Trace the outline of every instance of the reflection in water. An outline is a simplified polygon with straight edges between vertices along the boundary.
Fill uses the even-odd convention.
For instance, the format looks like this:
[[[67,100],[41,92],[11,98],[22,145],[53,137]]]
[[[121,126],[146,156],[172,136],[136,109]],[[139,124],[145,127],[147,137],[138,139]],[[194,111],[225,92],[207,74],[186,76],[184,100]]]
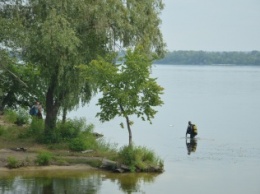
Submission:
[[[28,194],[48,194],[63,193],[61,194],[73,193],[82,194],[80,193],[92,194],[96,194],[99,189],[101,185],[101,182],[100,177],[98,177],[94,175],[94,176],[86,178],[52,178],[48,177],[36,178],[32,178],[16,177],[12,179],[8,179],[8,184],[3,183],[1,178],[0,181],[0,193],[11,194],[11,193]]]
[[[141,186],[144,182],[147,183],[153,183],[155,179],[155,177],[159,174],[143,173],[138,173],[116,174],[112,173],[114,174],[109,174],[105,177],[116,182],[119,187],[120,190],[124,191],[124,193],[130,194],[132,193],[141,192]]]
[[[46,174],[42,172],[28,172],[28,174],[17,172],[4,177],[0,176],[0,193],[10,194],[14,193],[25,194],[51,194],[62,193],[66,194],[71,193],[82,194],[80,193],[89,194],[93,194],[100,193],[101,189],[103,183],[108,182],[106,181],[117,183],[118,189],[122,191],[122,193],[129,193],[127,194],[135,193],[141,191],[141,185],[144,183],[154,183],[155,177],[159,174],[143,173],[133,173],[121,174],[101,172],[97,171],[87,172],[79,172],[77,173],[70,171],[68,173],[52,171],[52,172]]]
[[[192,154],[191,153],[191,152],[195,152],[197,148],[197,139],[195,138],[186,138],[186,143],[188,155]]]

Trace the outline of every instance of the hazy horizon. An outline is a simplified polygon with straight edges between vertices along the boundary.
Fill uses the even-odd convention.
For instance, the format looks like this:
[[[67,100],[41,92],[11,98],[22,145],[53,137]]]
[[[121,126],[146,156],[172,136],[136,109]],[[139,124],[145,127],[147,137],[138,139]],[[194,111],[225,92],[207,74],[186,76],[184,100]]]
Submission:
[[[260,51],[260,40],[259,36],[260,32],[260,25],[259,21],[260,15],[260,0],[214,0],[210,1],[206,0],[163,0],[165,7],[161,15],[162,22],[161,29],[168,51],[182,50],[209,51],[241,51],[245,52],[250,51]]]

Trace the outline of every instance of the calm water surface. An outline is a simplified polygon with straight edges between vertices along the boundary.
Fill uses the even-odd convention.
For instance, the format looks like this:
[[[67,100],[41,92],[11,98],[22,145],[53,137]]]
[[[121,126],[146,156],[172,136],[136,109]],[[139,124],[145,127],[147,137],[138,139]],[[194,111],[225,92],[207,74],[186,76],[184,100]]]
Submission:
[[[259,141],[260,131],[259,123],[260,113],[260,67],[242,66],[221,66],[155,65],[153,69],[153,76],[158,78],[158,83],[166,89],[163,98],[165,104],[159,108],[152,125],[134,118],[133,133],[133,138],[136,145],[145,146],[154,150],[165,162],[165,172],[159,175],[147,174],[116,174],[97,171],[89,172],[52,172],[13,172],[6,173],[0,172],[0,193],[71,193],[102,194],[111,193],[116,194],[129,193],[164,194],[179,193],[208,194],[231,193],[242,194],[246,193],[255,194],[260,194],[260,145]],[[98,95],[89,105],[76,111],[70,113],[70,117],[84,117],[95,126],[96,132],[103,133],[107,141],[116,143],[120,146],[128,144],[128,135],[126,130],[120,128],[119,123],[125,119],[117,118],[110,122],[102,124],[94,116],[99,109],[95,105]],[[188,120],[197,124],[199,134],[196,142],[186,141],[185,134]]]

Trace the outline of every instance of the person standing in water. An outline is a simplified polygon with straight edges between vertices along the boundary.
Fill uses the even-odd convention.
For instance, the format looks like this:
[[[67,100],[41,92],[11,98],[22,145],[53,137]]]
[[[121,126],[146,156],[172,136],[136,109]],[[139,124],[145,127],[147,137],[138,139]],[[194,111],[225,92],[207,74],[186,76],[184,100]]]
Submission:
[[[186,138],[188,133],[189,135],[190,133],[190,138],[194,138],[198,133],[197,134],[197,129],[196,125],[191,123],[191,120],[190,122],[189,120],[187,129],[186,134]]]

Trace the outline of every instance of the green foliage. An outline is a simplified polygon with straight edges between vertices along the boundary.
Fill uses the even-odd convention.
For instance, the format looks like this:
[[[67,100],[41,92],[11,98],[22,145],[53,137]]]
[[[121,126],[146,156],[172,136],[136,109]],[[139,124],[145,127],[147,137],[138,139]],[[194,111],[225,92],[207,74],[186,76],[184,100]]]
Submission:
[[[17,112],[17,117],[15,123],[20,126],[24,124],[28,124],[29,123],[29,119],[30,117],[27,110],[20,108]]]
[[[21,129],[15,126],[4,126],[6,127],[2,127],[3,131],[1,137],[6,140],[8,141],[12,141],[16,139],[18,136],[19,138],[20,132],[21,134]]]
[[[53,158],[53,157],[52,153],[48,152],[42,152],[38,154],[35,162],[37,162],[35,163],[41,166],[44,166],[49,165],[51,161]]]
[[[18,108],[18,110],[10,109],[6,109],[4,112],[4,118],[7,122],[14,123],[20,126],[24,124],[28,124],[29,123],[29,119],[30,117],[27,110],[26,110],[22,108]]]
[[[17,51],[15,47],[12,51],[10,46],[8,50],[6,50],[1,46],[0,55],[1,60],[0,69],[1,74],[0,79],[0,86],[1,90],[0,99],[0,108],[8,108],[15,109],[19,107],[25,108],[30,107],[32,102],[34,101],[36,96],[42,102],[44,102],[43,93],[44,88],[41,83],[41,80],[38,74],[38,66],[29,64],[21,64],[19,51]]]
[[[71,139],[76,137],[81,133],[79,132],[88,131],[92,131],[93,127],[93,125],[91,125],[87,126],[85,121],[82,117],[81,119],[73,119],[66,120],[66,122],[65,123],[61,122],[58,122],[57,127],[57,129],[60,133],[63,140]]]
[[[121,163],[129,166],[132,172],[133,171],[139,170],[142,171],[146,171],[151,167],[163,167],[163,162],[156,156],[154,152],[150,150],[145,147],[143,147],[137,146],[139,147],[131,146],[125,146],[121,148],[118,154],[118,159],[120,162]]]
[[[103,138],[98,138],[100,139],[96,139],[97,143],[97,147],[95,149],[95,153],[97,156],[101,156],[107,158],[111,160],[116,160],[118,151],[118,144],[105,141]]]
[[[125,146],[119,151],[119,155],[118,153],[120,163],[124,164],[129,166],[132,172],[134,172],[136,167],[135,166],[136,161],[135,160],[135,153],[133,147],[134,146]]]
[[[20,165],[18,160],[14,157],[8,157],[7,160],[7,164],[8,162],[7,167],[10,168],[18,168]]]
[[[1,124],[0,127],[0,136],[2,136],[4,134],[5,130],[5,129]]]
[[[128,130],[131,131],[130,125],[133,123],[127,118],[131,115],[136,115],[143,120],[148,120],[151,124],[151,120],[157,112],[153,107],[160,106],[164,103],[159,96],[163,93],[163,88],[156,83],[156,79],[150,77],[150,71],[152,63],[152,57],[146,53],[146,51],[143,46],[138,46],[132,50],[129,49],[126,54],[121,60],[122,64],[115,65],[100,57],[99,60],[93,60],[90,67],[81,66],[80,68],[84,71],[86,78],[97,84],[103,95],[98,101],[97,105],[99,105],[101,110],[97,115],[102,122],[108,121],[118,116],[126,117]],[[131,139],[129,138],[129,144],[131,144]]]
[[[96,139],[92,134],[88,133],[83,133],[85,134],[81,134],[79,137],[75,138],[70,142],[69,147],[72,151],[83,151],[89,149],[96,149],[97,147],[97,143]]]
[[[61,121],[58,122],[56,127],[55,130],[52,131],[51,136],[52,137],[42,136],[41,135],[41,139],[39,139],[40,142],[47,143],[56,143],[69,142],[73,139],[78,137],[85,136],[82,134],[91,134],[92,130],[93,132],[94,125],[92,124],[88,124],[87,126],[85,119],[81,118],[82,119],[69,119],[65,122],[61,122]]]
[[[25,132],[24,137],[34,137],[38,138],[43,134],[44,128],[44,121],[41,119],[35,118],[37,117],[32,117],[31,123],[30,124]]]
[[[17,112],[12,109],[6,109],[4,112],[4,120],[11,123],[15,123],[15,122],[17,119]]]
[[[163,55],[165,47],[159,27],[161,20],[159,16],[163,7],[162,0],[124,1],[117,0],[113,1],[65,0],[47,0],[45,1],[16,1],[16,3],[3,4],[0,10],[1,19],[0,32],[1,30],[0,44],[7,48],[13,52],[13,57],[9,57],[8,50],[4,53],[0,53],[0,56],[6,56],[5,65],[9,68],[12,63],[11,59],[16,60],[17,68],[14,68],[15,75],[21,75],[20,80],[13,77],[6,71],[5,82],[1,82],[10,84],[4,86],[4,92],[8,91],[9,98],[4,98],[12,102],[19,102],[15,98],[17,89],[27,104],[23,103],[23,106],[29,106],[28,102],[32,102],[31,98],[38,97],[43,104],[46,98],[46,122],[45,129],[47,138],[52,135],[57,135],[51,132],[56,129],[56,122],[59,110],[63,109],[65,112],[77,107],[80,101],[84,104],[89,101],[93,92],[97,90],[94,83],[86,81],[84,77],[80,76],[80,71],[73,67],[80,64],[87,65],[99,55],[103,57],[114,53],[120,48],[134,47],[139,44],[143,44],[147,54],[161,56]],[[18,66],[18,59],[23,65]],[[32,68],[26,68],[32,64]],[[121,43],[118,46],[114,43]],[[19,85],[14,83],[18,81]]]

